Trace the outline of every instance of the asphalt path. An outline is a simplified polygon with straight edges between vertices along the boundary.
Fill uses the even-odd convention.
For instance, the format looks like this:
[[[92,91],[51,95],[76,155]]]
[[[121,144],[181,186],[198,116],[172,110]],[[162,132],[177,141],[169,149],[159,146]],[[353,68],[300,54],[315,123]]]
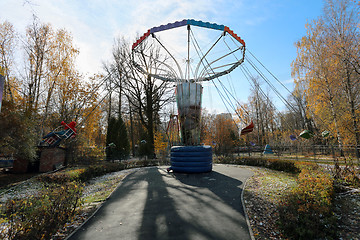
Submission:
[[[252,176],[252,172],[244,168],[233,166],[215,165],[212,172],[208,173],[196,174],[167,173],[165,167],[142,168],[128,175],[117,189],[96,213],[93,217],[67,239],[74,240],[137,239],[141,240],[156,239],[176,239],[187,240],[214,239],[218,240],[223,239],[229,240],[234,239],[251,240],[241,200],[242,189],[247,178]]]

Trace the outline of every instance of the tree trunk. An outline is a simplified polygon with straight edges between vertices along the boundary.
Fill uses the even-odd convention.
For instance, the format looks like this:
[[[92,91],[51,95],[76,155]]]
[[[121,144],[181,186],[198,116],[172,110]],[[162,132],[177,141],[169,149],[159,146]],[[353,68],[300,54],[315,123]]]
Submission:
[[[333,97],[334,98],[330,88],[329,82],[328,82],[327,78],[325,78],[326,88],[329,98],[330,107],[336,132],[338,144],[339,144],[339,148],[341,152],[341,156],[343,153],[343,146],[342,137],[339,130],[338,125],[337,119],[337,115],[333,101]]]
[[[118,109],[118,113],[119,117],[121,115],[122,107],[122,90],[123,92],[122,85],[122,79],[120,71],[119,73],[120,78],[119,81],[119,91],[118,102],[119,100]]]
[[[346,86],[345,88],[347,93],[348,101],[350,107],[351,117],[352,117],[353,129],[355,135],[355,139],[356,145],[355,147],[357,159],[359,160],[359,154],[358,147],[360,144],[360,136],[357,121],[356,112],[355,101],[354,99],[355,97],[352,90],[351,76],[349,71],[347,68],[346,73],[347,73],[346,82]]]
[[[154,124],[153,113],[154,109],[153,102],[153,84],[151,81],[151,76],[148,76],[147,79],[146,98],[146,116],[148,120],[146,126],[150,143],[150,151],[151,157],[153,157],[155,153],[154,148]]]
[[[134,158],[135,154],[135,150],[134,139],[133,122],[132,111],[130,103],[130,100],[129,102],[129,106],[130,122],[130,127],[131,141],[131,145],[132,155]]]
[[[109,97],[109,101],[108,116],[108,124],[109,122],[111,117],[112,105],[112,93],[110,88],[109,92],[110,90]]]

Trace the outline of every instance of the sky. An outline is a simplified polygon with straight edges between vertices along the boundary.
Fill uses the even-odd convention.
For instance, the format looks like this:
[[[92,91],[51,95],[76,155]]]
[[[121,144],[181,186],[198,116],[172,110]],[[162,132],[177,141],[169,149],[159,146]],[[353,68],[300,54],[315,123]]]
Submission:
[[[322,14],[324,0],[318,0],[180,0],[0,0],[0,22],[7,20],[13,24],[17,32],[24,35],[26,26],[32,22],[33,14],[37,16],[41,22],[50,23],[55,29],[64,28],[72,34],[74,44],[80,51],[77,61],[79,69],[84,75],[89,76],[102,71],[102,63],[109,60],[114,39],[118,37],[124,37],[130,41],[134,40],[137,34],[142,34],[153,27],[185,19],[193,19],[225,25],[231,29],[245,41],[247,49],[257,57],[290,91],[293,87],[293,81],[291,75],[291,63],[296,57],[296,50],[294,43],[306,34],[305,24],[314,20]],[[236,97],[241,102],[246,102],[251,88],[237,68],[228,76],[224,77],[224,81],[233,81]],[[225,108],[219,99],[216,92],[212,87],[204,84],[203,105],[211,112],[224,112]],[[279,89],[285,98],[288,93],[278,85]],[[274,97],[276,103],[282,109],[281,102]],[[266,92],[267,87],[263,86]]]

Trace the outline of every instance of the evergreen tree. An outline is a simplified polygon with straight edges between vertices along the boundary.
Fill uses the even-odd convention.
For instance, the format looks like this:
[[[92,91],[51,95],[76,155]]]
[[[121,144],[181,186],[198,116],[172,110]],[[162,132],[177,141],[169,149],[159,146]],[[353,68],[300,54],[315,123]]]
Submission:
[[[125,124],[122,119],[121,114],[118,119],[112,117],[109,119],[109,123],[108,125],[106,142],[107,146],[106,150],[107,160],[124,159],[129,158],[130,146],[127,131]]]

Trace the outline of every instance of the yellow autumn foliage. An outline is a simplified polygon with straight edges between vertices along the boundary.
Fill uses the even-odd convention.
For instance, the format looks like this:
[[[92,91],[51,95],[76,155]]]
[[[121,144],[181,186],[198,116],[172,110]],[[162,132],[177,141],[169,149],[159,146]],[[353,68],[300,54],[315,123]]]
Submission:
[[[167,153],[168,142],[167,142],[165,134],[164,134],[159,131],[158,130],[155,134],[154,138],[154,142],[155,154],[159,157],[164,157],[168,154]]]

